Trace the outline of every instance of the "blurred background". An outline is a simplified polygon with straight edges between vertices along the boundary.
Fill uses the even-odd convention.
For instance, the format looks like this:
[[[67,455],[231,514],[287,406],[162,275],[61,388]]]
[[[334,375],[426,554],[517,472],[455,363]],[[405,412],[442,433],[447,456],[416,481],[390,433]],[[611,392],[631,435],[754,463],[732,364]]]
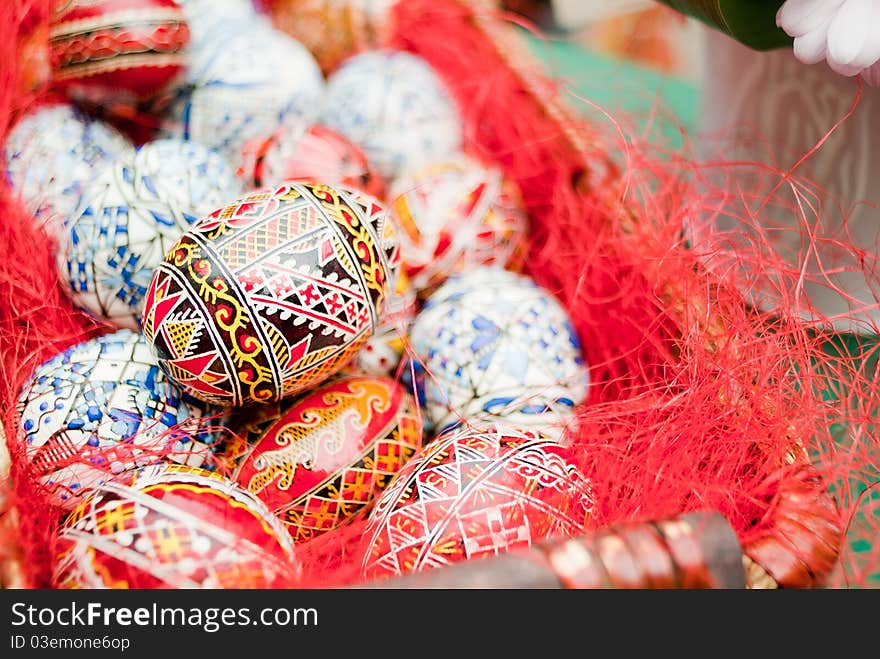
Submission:
[[[563,34],[570,40],[596,55],[619,59],[697,84],[700,78],[703,42],[702,24],[651,0],[593,0],[586,2],[575,0],[548,0],[542,1],[514,0],[508,3],[510,7],[521,12],[529,13],[547,29]]]
[[[701,23],[653,0],[508,0],[505,4],[508,9],[527,18],[540,28],[543,37],[532,39],[536,52],[554,74],[569,84],[574,92],[612,112],[625,109],[627,116],[645,121],[649,119],[672,141],[679,142],[682,129],[689,134],[695,128],[699,109],[707,28]]]

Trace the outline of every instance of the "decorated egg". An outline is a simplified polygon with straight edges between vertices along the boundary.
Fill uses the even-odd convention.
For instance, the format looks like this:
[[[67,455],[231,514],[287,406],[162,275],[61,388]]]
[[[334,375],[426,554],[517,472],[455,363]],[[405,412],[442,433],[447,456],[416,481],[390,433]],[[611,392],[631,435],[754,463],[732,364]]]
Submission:
[[[159,93],[182,78],[186,65],[185,54],[190,35],[184,15],[176,0],[59,0],[50,21],[49,43],[54,83],[75,99],[82,99],[97,103],[120,102],[134,106]]]
[[[331,72],[346,58],[363,50],[380,47],[390,31],[389,11],[396,0],[263,0],[276,27],[299,39],[315,56],[325,73]]]
[[[67,222],[58,253],[58,263],[62,278],[67,282],[73,302],[99,318],[119,327],[137,329],[145,294],[155,268],[178,238],[199,218],[240,195],[242,186],[233,169],[220,155],[197,143],[169,138],[146,143],[135,153],[119,158],[84,185],[80,200]]]
[[[235,464],[231,477],[241,486],[260,498],[286,526],[297,543],[340,526],[371,505],[376,497],[422,444],[422,427],[413,397],[396,381],[388,377],[345,376],[335,378],[298,398],[270,423],[263,419],[253,435],[243,434],[243,443],[229,442],[223,456]]]
[[[324,90],[324,78],[314,58],[301,43],[265,22],[256,20],[217,21],[210,38],[197,43],[191,51],[186,87],[181,94],[170,102],[162,128],[164,134],[195,140],[220,151],[229,162],[237,163],[244,145],[248,140],[272,134],[286,122],[299,120],[310,121],[317,114]]]
[[[169,251],[152,279],[145,306],[143,329],[166,373],[194,396],[226,407],[283,399],[320,384],[342,368],[372,335],[399,267],[399,244],[384,207],[377,200],[360,192],[318,184],[288,182],[276,188],[253,192],[219,209],[185,233]]]
[[[12,128],[5,141],[4,149],[7,177],[14,193],[20,196],[26,207],[52,236],[58,236],[64,221],[74,210],[84,185],[93,178],[100,169],[115,159],[129,154],[134,148],[130,141],[109,124],[91,119],[72,105],[65,103],[55,103],[39,106],[21,117]]]
[[[463,139],[461,121],[458,108],[439,77],[425,60],[408,52],[391,50],[370,50],[347,59],[328,79],[325,99],[319,121],[344,135],[360,147],[371,164],[387,179],[393,178],[405,170],[422,166],[431,161],[447,158],[459,150]]]
[[[169,588],[248,589],[286,587],[298,573],[291,539],[280,523],[256,497],[215,473],[193,468],[170,466],[152,466],[133,472],[129,478],[104,484],[70,513],[59,531],[53,578],[54,588],[165,589]]]
[[[380,495],[369,515],[364,534],[367,543],[362,566],[367,580],[417,572],[466,560],[477,560],[553,537],[570,537],[584,532],[590,523],[595,502],[591,483],[578,467],[568,449],[536,431],[519,429],[503,423],[462,426],[431,441],[406,464],[395,479]]]
[[[190,37],[189,50],[197,49],[227,24],[235,22],[266,20],[257,10],[255,2],[261,4],[262,0],[176,0],[182,10],[190,31]]]
[[[519,426],[539,426],[546,433],[563,432],[576,406],[587,397],[589,373],[582,356],[579,341],[566,311],[555,297],[529,277],[494,266],[480,266],[450,277],[425,303],[413,323],[410,334],[418,390],[423,398],[425,421],[439,432],[466,419],[482,417],[505,417]]]
[[[394,374],[406,349],[410,327],[418,311],[418,299],[405,274],[401,270],[394,291],[389,295],[385,310],[380,317],[377,327],[373,334],[349,365],[350,370],[362,373],[387,376]]]
[[[157,365],[143,336],[126,329],[121,330],[76,344],[39,366],[19,396],[20,426],[25,455],[36,479],[43,484],[53,503],[69,509],[77,504],[88,491],[128,470],[154,462],[168,460],[195,466],[205,465],[219,438],[217,411],[190,397],[169,381]]]
[[[500,168],[480,162],[474,158],[462,155],[402,175],[393,182],[389,192],[390,208],[399,228],[402,248],[402,267],[421,296],[425,295],[442,283],[449,274],[470,266],[498,264],[509,269],[519,269],[525,253],[528,222],[519,188],[515,182],[505,177]]]
[[[384,183],[381,176],[372,169],[361,150],[349,140],[339,133],[319,124],[307,124],[297,121],[290,121],[269,137],[252,140],[245,144],[238,173],[248,186],[256,188],[274,185],[287,180],[313,181],[330,184],[337,184],[362,190],[381,199],[384,193]]]

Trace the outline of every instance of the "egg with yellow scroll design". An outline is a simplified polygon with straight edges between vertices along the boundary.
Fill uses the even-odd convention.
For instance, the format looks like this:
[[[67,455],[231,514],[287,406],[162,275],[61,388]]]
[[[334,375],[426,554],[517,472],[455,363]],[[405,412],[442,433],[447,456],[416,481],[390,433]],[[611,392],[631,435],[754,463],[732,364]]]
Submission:
[[[292,401],[276,405],[259,405],[240,411],[233,425],[235,438],[230,440],[220,458],[230,468],[232,480],[261,499],[287,527],[295,542],[301,542],[341,526],[360,512],[365,512],[406,463],[422,447],[422,428],[414,398],[398,381],[387,377],[364,375],[347,375],[336,378]]]
[[[144,304],[142,327],[161,367],[174,382],[198,399],[222,406],[238,406],[282,400],[319,385],[341,370],[357,353],[374,332],[396,278],[400,259],[397,235],[382,203],[365,193],[341,187],[310,183],[287,182],[275,188],[254,191],[209,214],[183,234],[155,271]]]

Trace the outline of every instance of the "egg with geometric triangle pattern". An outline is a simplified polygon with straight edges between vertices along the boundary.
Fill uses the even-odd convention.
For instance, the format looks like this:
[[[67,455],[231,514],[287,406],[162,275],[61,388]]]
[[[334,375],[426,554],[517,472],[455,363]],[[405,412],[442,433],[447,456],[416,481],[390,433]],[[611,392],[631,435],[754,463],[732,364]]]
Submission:
[[[146,299],[142,327],[162,367],[172,380],[197,398],[225,407],[277,401],[316,386],[341,370],[374,333],[399,269],[399,243],[384,206],[377,199],[356,190],[319,184],[287,182],[273,189],[256,190],[216,210],[184,234],[172,247],[154,273]]]
[[[218,474],[200,469],[168,465],[154,465],[131,473],[124,479],[101,486],[66,518],[59,532],[54,562],[53,585],[58,588],[169,589],[207,588],[212,589],[279,588],[289,585],[299,575],[292,540],[281,525],[257,498]]]
[[[432,440],[405,465],[392,483],[383,491],[369,515],[363,534],[366,544],[362,560],[363,576],[370,580],[422,571],[467,560],[478,560],[553,537],[571,537],[583,533],[591,523],[595,501],[591,481],[582,473],[572,451],[538,431],[522,429],[498,419],[465,424]]]

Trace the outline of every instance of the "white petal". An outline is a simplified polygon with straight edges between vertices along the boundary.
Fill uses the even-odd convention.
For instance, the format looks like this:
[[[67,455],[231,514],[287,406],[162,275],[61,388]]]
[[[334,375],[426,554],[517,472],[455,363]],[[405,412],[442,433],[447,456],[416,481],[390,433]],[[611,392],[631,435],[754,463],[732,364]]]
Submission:
[[[847,0],[832,20],[828,28],[827,57],[830,66],[835,70],[839,67],[855,68],[859,70],[871,65],[880,58],[880,3],[876,0]]]
[[[864,68],[870,67],[880,59],[880,0],[873,0],[871,11],[866,25],[870,26],[863,46],[853,63],[861,63]]]
[[[861,72],[861,76],[867,84],[873,87],[880,87],[880,62],[878,62],[865,69]]]
[[[776,19],[777,25],[785,31],[789,36],[797,37],[812,31],[835,15],[838,9],[846,0],[786,0],[777,13]]]
[[[861,67],[845,64],[828,59],[828,65],[832,70],[840,75],[847,77],[852,77],[857,75],[864,69]]]
[[[815,64],[824,60],[826,55],[826,37],[827,29],[824,24],[811,31],[794,39],[793,49],[793,53],[798,60],[806,64]]]

